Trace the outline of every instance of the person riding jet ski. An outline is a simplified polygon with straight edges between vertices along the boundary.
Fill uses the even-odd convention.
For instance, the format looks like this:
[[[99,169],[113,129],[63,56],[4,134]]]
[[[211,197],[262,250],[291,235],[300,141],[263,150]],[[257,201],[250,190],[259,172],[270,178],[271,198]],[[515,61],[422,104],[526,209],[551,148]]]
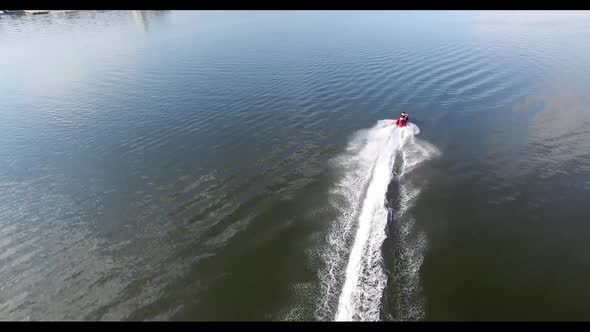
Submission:
[[[403,112],[402,112],[398,119],[397,118],[396,125],[397,125],[401,127],[405,127],[407,124],[409,120],[409,117],[407,113]]]

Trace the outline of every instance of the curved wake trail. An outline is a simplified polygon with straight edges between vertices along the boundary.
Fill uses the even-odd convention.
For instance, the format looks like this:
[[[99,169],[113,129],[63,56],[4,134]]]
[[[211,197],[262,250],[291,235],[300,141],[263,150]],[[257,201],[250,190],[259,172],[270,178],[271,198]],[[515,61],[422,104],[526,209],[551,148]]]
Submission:
[[[413,136],[420,132],[417,126],[410,124],[404,128],[396,127],[391,119],[378,122],[373,128],[361,131],[354,136],[350,143],[346,153],[335,160],[344,173],[333,192],[334,205],[340,215],[334,224],[328,238],[327,247],[323,254],[326,270],[322,271],[323,287],[323,297],[316,313],[318,319],[355,320],[379,320],[383,293],[388,280],[383,267],[382,245],[386,237],[386,229],[389,212],[386,202],[386,196],[389,184],[394,176],[393,169],[397,152],[409,143],[416,145]],[[405,164],[400,173],[405,174],[418,165],[428,154],[424,153],[422,157],[416,159],[412,149],[405,153],[400,154]]]

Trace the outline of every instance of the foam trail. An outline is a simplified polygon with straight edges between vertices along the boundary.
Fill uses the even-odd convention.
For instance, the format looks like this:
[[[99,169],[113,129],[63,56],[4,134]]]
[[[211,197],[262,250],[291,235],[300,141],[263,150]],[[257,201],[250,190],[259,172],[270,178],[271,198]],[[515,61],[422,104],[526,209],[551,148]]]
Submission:
[[[378,142],[377,157],[358,221],[358,227],[345,275],[345,280],[340,297],[336,317],[336,321],[357,319],[366,320],[377,320],[379,316],[379,310],[382,291],[385,285],[385,278],[380,262],[381,256],[378,252],[385,236],[378,231],[385,228],[388,212],[385,206],[385,198],[388,186],[391,179],[396,150],[400,147],[406,130],[393,126],[384,133],[383,141]],[[365,308],[365,310],[356,310],[359,305]],[[367,260],[365,266],[362,265],[364,256]],[[394,135],[396,131],[400,131],[400,135]],[[363,267],[367,270],[364,274]]]
[[[393,175],[393,168],[397,151],[410,145],[407,155],[401,154],[405,165],[407,158],[409,170],[402,169],[402,175],[417,167],[429,152],[422,147],[415,147],[414,135],[419,134],[419,128],[412,123],[403,129],[395,126],[391,120],[379,121],[373,128],[359,132],[350,142],[347,153],[336,160],[338,166],[344,170],[344,174],[338,183],[334,192],[336,200],[334,204],[340,215],[334,224],[328,237],[327,248],[323,253],[326,269],[320,272],[323,280],[324,296],[316,313],[317,319],[356,320],[379,320],[383,291],[387,282],[387,277],[384,272],[381,248],[384,240],[389,211],[386,206],[386,196],[388,187]],[[414,159],[415,151],[421,152],[426,151]]]
[[[384,120],[377,123],[372,129],[358,131],[352,138],[345,153],[334,160],[336,168],[342,171],[343,175],[336,185],[332,193],[332,203],[339,215],[333,224],[327,239],[326,247],[321,253],[326,266],[320,273],[323,288],[321,301],[315,316],[321,320],[332,320],[337,303],[345,273],[343,263],[346,263],[354,237],[353,232],[357,224],[361,207],[381,151],[390,138],[394,140],[393,134],[396,130],[393,121]]]
[[[421,287],[419,277],[419,270],[422,264],[427,243],[426,233],[415,228],[415,221],[412,215],[407,212],[421,192],[421,187],[406,178],[410,173],[424,162],[440,155],[440,151],[432,145],[411,135],[406,140],[401,151],[401,157],[403,164],[398,175],[399,193],[399,203],[396,210],[392,216],[392,231],[394,242],[395,263],[391,271],[393,287],[398,293],[393,295],[397,299],[393,315],[395,320],[421,320],[424,316],[424,301],[421,295]]]
[[[394,245],[395,263],[391,270],[393,287],[397,292],[392,295],[396,298],[392,319],[405,321],[410,320],[419,320],[424,317],[423,300],[421,297],[421,287],[419,277],[419,269],[422,264],[424,251],[426,246],[426,234],[420,230],[413,239],[411,235],[414,230],[415,222],[414,218],[406,213],[420,192],[420,190],[404,182],[400,187],[399,195],[400,201],[398,209],[393,216],[394,226],[391,232],[396,243]]]

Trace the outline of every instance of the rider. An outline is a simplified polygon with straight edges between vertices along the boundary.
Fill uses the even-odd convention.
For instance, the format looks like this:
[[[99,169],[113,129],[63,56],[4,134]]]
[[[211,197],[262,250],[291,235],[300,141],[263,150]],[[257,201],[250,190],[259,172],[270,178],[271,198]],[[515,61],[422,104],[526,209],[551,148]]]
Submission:
[[[407,113],[406,112],[402,112],[400,116],[396,122],[397,125],[400,126],[405,126],[409,120],[409,117]]]

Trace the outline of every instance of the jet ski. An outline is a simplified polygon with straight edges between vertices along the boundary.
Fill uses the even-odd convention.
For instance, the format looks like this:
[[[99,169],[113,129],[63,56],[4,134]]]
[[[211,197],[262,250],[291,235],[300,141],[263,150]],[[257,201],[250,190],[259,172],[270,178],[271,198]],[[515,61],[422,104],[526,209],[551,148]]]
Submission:
[[[396,125],[400,127],[405,127],[409,121],[409,117],[407,113],[403,112],[402,113],[399,117],[396,122]]]

